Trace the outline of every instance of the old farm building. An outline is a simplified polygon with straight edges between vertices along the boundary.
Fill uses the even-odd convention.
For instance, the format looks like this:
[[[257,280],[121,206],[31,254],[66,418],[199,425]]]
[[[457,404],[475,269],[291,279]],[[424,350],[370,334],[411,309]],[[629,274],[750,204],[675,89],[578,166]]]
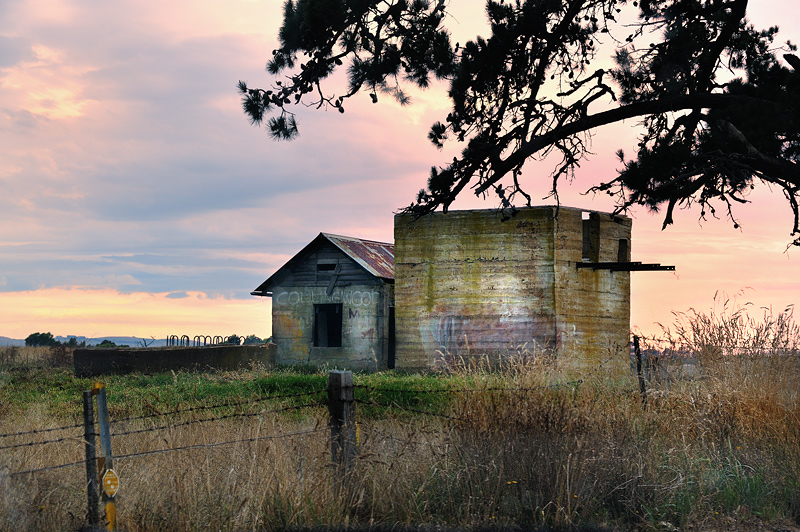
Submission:
[[[631,262],[631,219],[624,217],[563,207],[523,207],[510,219],[503,222],[497,210],[452,211],[427,215],[417,219],[407,215],[395,216],[395,245],[321,234],[252,293],[273,297],[273,339],[278,348],[279,363],[323,363],[357,369],[387,368],[422,369],[434,367],[454,357],[500,356],[522,352],[546,352],[555,355],[557,361],[581,371],[591,368],[619,353],[619,370],[627,365],[630,322],[630,271],[667,268]]]
[[[335,235],[320,233],[316,238],[255,290],[252,295],[272,296],[272,338],[277,347],[276,362],[282,364],[312,363],[359,369],[383,369],[394,366],[394,245]]]

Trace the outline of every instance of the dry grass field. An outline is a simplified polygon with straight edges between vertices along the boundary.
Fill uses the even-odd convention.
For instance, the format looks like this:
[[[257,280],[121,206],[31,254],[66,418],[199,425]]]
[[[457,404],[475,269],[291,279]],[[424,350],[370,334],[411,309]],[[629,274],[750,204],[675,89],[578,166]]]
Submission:
[[[519,356],[501,370],[466,364],[446,375],[356,374],[358,445],[352,477],[342,491],[333,490],[337,469],[331,462],[324,373],[257,368],[239,372],[112,377],[106,382],[112,420],[138,417],[112,426],[115,469],[122,480],[117,502],[120,529],[134,531],[336,529],[483,529],[730,530],[797,530],[800,511],[800,334],[789,313],[751,321],[724,309],[720,314],[684,314],[664,337],[693,353],[691,377],[681,374],[689,362],[676,356],[661,360],[664,371],[648,385],[647,405],[643,405],[635,377],[610,382],[599,370],[583,381],[564,382],[545,360]],[[0,530],[77,530],[87,522],[82,427],[14,436],[8,434],[80,424],[80,392],[92,383],[71,376],[61,353],[4,348],[0,360],[0,510]],[[13,447],[21,442],[62,440],[58,442]],[[62,468],[18,474],[24,471],[74,463]],[[758,330],[760,346],[750,341]]]

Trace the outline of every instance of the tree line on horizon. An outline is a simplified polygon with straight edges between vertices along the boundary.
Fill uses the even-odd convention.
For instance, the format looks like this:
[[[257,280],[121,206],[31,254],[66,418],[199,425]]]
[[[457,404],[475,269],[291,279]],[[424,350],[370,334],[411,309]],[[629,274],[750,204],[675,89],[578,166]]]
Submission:
[[[86,342],[85,341],[78,342],[76,337],[70,337],[65,343],[58,340],[49,332],[43,333],[37,332],[31,334],[26,337],[25,342],[25,346],[35,346],[48,347],[61,346],[61,345],[72,348],[81,347],[86,347]]]
[[[78,342],[76,337],[71,337],[65,342],[61,342],[54,337],[51,332],[42,333],[36,332],[27,336],[25,340],[25,345],[32,347],[44,347],[65,346],[69,348],[76,348],[87,347],[85,340]],[[255,345],[267,343],[270,339],[263,339],[253,334],[243,337],[234,334],[226,338],[225,344],[246,345]],[[119,345],[109,339],[104,339],[103,341],[91,347],[111,348],[122,347],[126,348],[131,346],[123,344]]]

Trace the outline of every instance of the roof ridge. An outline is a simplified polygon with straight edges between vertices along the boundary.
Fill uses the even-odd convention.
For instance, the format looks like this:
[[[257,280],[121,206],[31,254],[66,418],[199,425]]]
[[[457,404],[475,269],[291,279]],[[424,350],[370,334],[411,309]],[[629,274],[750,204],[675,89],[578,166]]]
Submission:
[[[362,242],[394,247],[394,242],[385,242],[381,241],[373,240],[345,235],[323,232],[319,233],[329,239],[330,237],[343,239],[354,240]]]

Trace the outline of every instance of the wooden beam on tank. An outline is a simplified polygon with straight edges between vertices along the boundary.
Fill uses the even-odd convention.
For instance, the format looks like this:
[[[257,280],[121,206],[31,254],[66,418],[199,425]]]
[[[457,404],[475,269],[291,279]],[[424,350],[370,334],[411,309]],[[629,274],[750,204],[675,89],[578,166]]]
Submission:
[[[628,262],[576,262],[576,269],[587,268],[591,268],[595,270],[626,271],[675,271],[675,266],[667,265],[663,265],[656,263]]]

